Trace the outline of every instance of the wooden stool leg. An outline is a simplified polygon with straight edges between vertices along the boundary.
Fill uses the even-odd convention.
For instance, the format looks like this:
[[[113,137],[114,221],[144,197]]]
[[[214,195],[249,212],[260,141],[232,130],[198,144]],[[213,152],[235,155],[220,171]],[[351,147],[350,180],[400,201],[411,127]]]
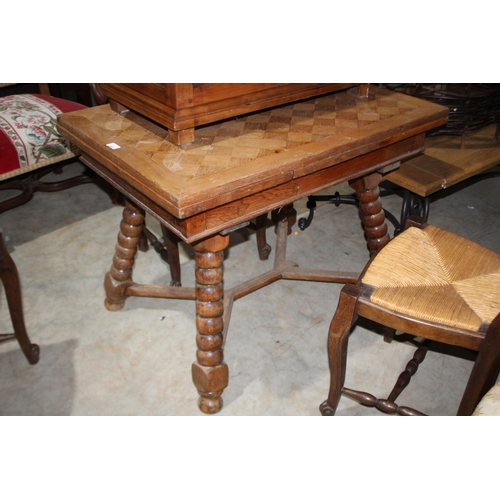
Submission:
[[[328,352],[331,378],[328,399],[320,405],[320,410],[323,416],[334,416],[342,393],[345,379],[348,339],[352,326],[356,320],[355,309],[358,296],[358,290],[355,285],[348,284],[341,290],[338,307],[329,328],[328,345]]]
[[[196,316],[197,334],[196,341],[198,350],[196,354],[197,360],[192,366],[192,373],[193,381],[200,395],[198,403],[200,410],[206,413],[215,413],[221,410],[223,403],[221,396],[224,389],[228,383],[228,368],[223,359],[223,319],[224,309],[223,298],[224,294],[223,285],[223,270],[222,266],[224,257],[223,252],[229,243],[229,235],[222,236],[216,235],[195,245],[196,273]]]
[[[383,336],[384,342],[389,343],[391,343],[394,339],[396,331],[396,330],[385,326],[383,329]]]
[[[22,305],[21,289],[19,275],[14,262],[6,249],[1,231],[0,232],[0,277],[3,283],[5,290],[11,318],[15,334],[21,348],[29,363],[33,365],[39,361],[40,350],[38,345],[31,343],[26,330]],[[6,340],[12,338],[12,335],[6,335],[2,338]]]
[[[106,294],[105,305],[108,310],[116,311],[122,308],[125,302],[127,288],[133,284],[132,277],[132,270],[140,239],[143,231],[145,216],[144,211],[127,200],[125,206],[115,249],[115,253],[110,271],[106,274],[104,284]]]

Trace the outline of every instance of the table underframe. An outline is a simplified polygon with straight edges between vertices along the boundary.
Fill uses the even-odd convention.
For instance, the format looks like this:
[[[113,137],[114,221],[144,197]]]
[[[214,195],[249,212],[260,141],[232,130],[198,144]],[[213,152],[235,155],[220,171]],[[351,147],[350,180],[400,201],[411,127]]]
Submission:
[[[158,298],[195,300],[196,304],[197,349],[196,360],[192,366],[193,381],[200,395],[198,403],[200,410],[206,413],[216,413],[223,407],[222,394],[229,381],[228,367],[224,361],[223,350],[227,335],[234,301],[281,279],[338,283],[355,283],[360,273],[303,268],[286,258],[287,237],[291,228],[290,218],[295,219],[293,204],[285,205],[282,210],[275,210],[276,224],[276,249],[273,269],[226,290],[223,286],[223,269],[224,251],[229,244],[229,230],[218,233],[193,244],[195,252],[195,287],[151,285],[134,283],[132,275],[133,266],[145,220],[145,208],[127,198],[121,222],[112,266],[105,278],[106,299],[105,304],[108,309],[114,311],[121,309],[128,297],[135,296]],[[385,217],[380,200],[378,185],[383,175],[377,171],[350,182],[360,202],[360,214],[371,254],[385,245],[389,240]]]

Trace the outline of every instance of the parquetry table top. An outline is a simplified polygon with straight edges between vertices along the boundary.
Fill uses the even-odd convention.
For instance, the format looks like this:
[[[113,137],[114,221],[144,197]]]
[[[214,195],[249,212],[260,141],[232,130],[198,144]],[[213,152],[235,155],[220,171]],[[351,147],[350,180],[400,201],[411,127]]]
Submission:
[[[134,185],[141,184],[141,191],[160,203],[176,217],[183,218],[283,183],[369,152],[444,123],[447,115],[447,108],[371,85],[369,97],[360,97],[343,92],[323,96],[197,128],[194,143],[178,147],[167,140],[168,131],[130,111],[123,115],[115,113],[107,104],[59,116],[59,130],[82,150],[112,170],[119,168],[121,175]]]

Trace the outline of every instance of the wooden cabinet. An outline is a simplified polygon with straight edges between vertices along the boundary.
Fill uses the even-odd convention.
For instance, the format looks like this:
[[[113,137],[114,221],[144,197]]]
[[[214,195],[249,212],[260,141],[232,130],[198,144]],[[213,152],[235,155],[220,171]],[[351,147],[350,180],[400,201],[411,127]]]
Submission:
[[[145,83],[139,84],[108,83],[99,85],[101,92],[109,99],[111,105],[116,112],[131,109],[169,129],[169,140],[177,145],[190,144],[194,139],[194,127],[271,107],[352,87],[359,84],[321,84],[315,83],[303,84],[207,83]]]

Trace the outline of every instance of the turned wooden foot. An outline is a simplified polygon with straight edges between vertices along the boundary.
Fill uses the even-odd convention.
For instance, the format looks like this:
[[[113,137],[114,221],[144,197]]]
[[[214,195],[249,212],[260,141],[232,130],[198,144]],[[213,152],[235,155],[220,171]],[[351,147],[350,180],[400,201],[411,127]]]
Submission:
[[[109,310],[116,311],[122,308],[125,302],[127,288],[133,284],[132,277],[132,270],[140,239],[143,231],[145,216],[144,211],[127,200],[125,206],[115,249],[115,253],[110,271],[106,274],[104,284],[106,294],[105,307]]]
[[[17,269],[5,246],[2,234],[0,230],[0,277],[4,286],[11,319],[14,330],[14,334],[10,334],[0,335],[0,341],[16,338],[25,356],[30,364],[34,365],[39,361],[40,349],[38,345],[31,343],[26,330],[23,311],[20,280]]]
[[[221,396],[224,389],[228,383],[228,368],[223,359],[223,315],[224,311],[223,300],[223,250],[229,245],[229,235],[223,236],[216,235],[194,246],[196,265],[196,308],[197,344],[196,361],[192,366],[193,381],[200,395],[198,404],[201,411],[205,413],[215,413],[221,410],[223,403]]]
[[[350,186],[355,189],[359,202],[360,216],[363,224],[368,246],[371,254],[377,251],[386,245],[390,240],[380,197],[379,185],[382,175],[378,173],[374,173],[360,179],[350,182]]]

